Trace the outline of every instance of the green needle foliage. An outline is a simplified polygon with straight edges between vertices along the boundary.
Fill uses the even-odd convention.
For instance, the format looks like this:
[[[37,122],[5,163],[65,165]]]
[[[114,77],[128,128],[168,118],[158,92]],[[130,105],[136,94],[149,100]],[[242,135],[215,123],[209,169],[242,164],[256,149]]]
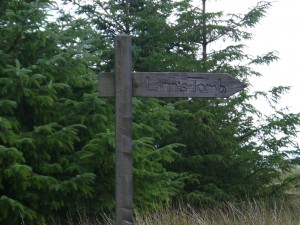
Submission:
[[[79,21],[72,21],[62,18],[56,23],[47,21],[47,13],[56,5],[50,5],[50,1],[1,1],[0,22],[1,26],[0,47],[0,152],[0,224],[33,224],[42,219],[54,218],[69,213],[77,213],[77,207],[85,207],[83,203],[88,199],[91,199],[94,192],[93,186],[96,180],[96,175],[82,166],[79,153],[86,144],[95,137],[98,132],[104,131],[112,113],[110,108],[106,106],[106,102],[97,98],[96,89],[96,77],[94,71],[90,69],[91,57],[86,52],[88,38],[84,24]]]
[[[226,100],[217,99],[213,100],[190,99],[176,102],[175,108],[181,112],[172,118],[177,128],[177,132],[165,140],[172,142],[184,143],[186,147],[180,150],[181,156],[176,160],[168,165],[170,170],[179,173],[188,173],[188,177],[185,182],[184,191],[180,194],[182,198],[197,205],[206,204],[217,204],[221,201],[225,201],[251,197],[264,197],[282,193],[286,186],[277,183],[281,173],[289,171],[295,165],[295,161],[289,159],[289,150],[296,149],[296,158],[299,153],[299,148],[295,140],[299,124],[299,114],[293,114],[283,109],[279,109],[277,105],[282,95],[289,90],[289,87],[274,87],[271,91],[265,92],[250,93],[248,89]],[[260,76],[260,74],[252,70],[251,66],[265,64],[269,64],[278,59],[275,53],[271,52],[253,58],[244,52],[245,47],[242,42],[251,38],[251,34],[247,32],[247,28],[254,27],[265,14],[271,3],[267,2],[261,2],[244,15],[224,15],[220,12],[214,13],[207,13],[203,9],[187,4],[180,8],[178,16],[178,23],[174,28],[182,39],[181,50],[183,54],[195,56],[193,65],[187,65],[186,69],[201,72],[224,72],[232,75],[250,86],[249,80],[250,76]],[[265,115],[253,106],[250,102],[263,96],[273,110],[272,115]],[[208,51],[207,46],[211,43],[224,40],[233,44],[217,50]]]

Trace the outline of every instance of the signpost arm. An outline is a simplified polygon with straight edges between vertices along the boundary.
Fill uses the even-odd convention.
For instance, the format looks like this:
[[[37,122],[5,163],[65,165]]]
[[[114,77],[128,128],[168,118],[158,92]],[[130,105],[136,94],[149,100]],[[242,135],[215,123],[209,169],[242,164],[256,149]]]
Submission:
[[[115,84],[116,118],[116,164],[115,168],[116,178],[116,225],[133,224],[133,187],[132,182],[133,178],[132,171],[132,73],[131,37],[128,35],[118,35],[115,40]]]

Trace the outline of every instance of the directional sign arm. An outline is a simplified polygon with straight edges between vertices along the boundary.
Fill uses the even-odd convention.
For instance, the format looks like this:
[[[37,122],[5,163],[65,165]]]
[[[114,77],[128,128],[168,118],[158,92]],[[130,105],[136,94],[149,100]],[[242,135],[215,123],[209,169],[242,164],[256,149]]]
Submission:
[[[133,96],[148,97],[191,97],[214,98],[227,98],[244,89],[247,86],[238,80],[239,79],[234,78],[227,74],[223,73],[196,73],[182,72],[178,73],[174,72],[165,72],[161,73],[151,72],[153,73],[145,72],[140,72],[136,73],[132,73],[133,92]],[[99,90],[100,96],[106,97],[110,97],[114,96],[114,91],[115,87],[114,80],[114,75],[111,73],[100,74]]]

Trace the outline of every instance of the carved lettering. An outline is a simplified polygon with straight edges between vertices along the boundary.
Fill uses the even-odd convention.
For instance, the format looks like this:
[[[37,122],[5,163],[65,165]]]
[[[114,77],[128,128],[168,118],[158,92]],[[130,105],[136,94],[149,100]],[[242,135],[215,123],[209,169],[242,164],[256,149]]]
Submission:
[[[207,78],[203,79],[204,78],[197,78],[189,77],[185,80],[176,80],[174,77],[174,80],[160,79],[151,79],[148,75],[146,78],[146,90],[149,92],[166,92],[173,93],[171,92],[191,93],[195,92],[200,93],[210,93],[214,94],[222,93],[226,93],[226,87],[222,84],[221,79],[215,80],[211,80]]]

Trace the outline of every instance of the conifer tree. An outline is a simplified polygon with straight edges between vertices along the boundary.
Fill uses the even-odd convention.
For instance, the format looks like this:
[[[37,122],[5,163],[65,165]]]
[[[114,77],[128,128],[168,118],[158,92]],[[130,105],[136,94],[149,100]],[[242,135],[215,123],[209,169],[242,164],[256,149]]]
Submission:
[[[97,31],[107,42],[111,44],[111,50],[106,52],[100,57],[102,62],[107,62],[100,65],[100,70],[107,72],[114,72],[114,53],[113,44],[115,35],[125,33],[132,35],[133,39],[133,71],[155,71],[164,70],[165,66],[164,62],[157,63],[161,60],[174,57],[174,54],[165,53],[164,48],[170,48],[169,44],[165,40],[169,39],[170,26],[166,19],[171,15],[173,2],[169,1],[161,1],[157,2],[149,1],[130,1],[128,14],[126,11],[126,1],[95,1],[91,4],[82,5],[82,1],[66,1],[78,6],[77,12],[86,16],[94,25]],[[167,104],[163,101],[150,98],[133,98],[133,138],[134,182],[134,201],[136,206],[153,206],[167,200],[181,189],[182,184],[177,173],[167,171],[162,165],[163,162],[172,161],[177,154],[175,150],[182,145],[175,143],[169,143],[165,145],[159,144],[166,134],[169,134],[175,130],[175,124],[170,121],[170,117],[174,110],[172,104]],[[110,149],[114,149],[114,138],[107,140]],[[99,141],[104,141],[103,136]],[[149,41],[149,48],[146,47]],[[169,30],[165,34],[164,30]],[[145,49],[140,47],[145,45]],[[153,37],[148,36],[150,33]]]
[[[255,65],[267,65],[277,60],[278,56],[273,51],[257,56],[250,56],[245,51],[244,41],[251,39],[253,35],[247,30],[258,24],[272,4],[262,1],[244,14],[225,14],[221,12],[207,12],[204,7],[210,2],[203,0],[197,7],[190,0],[174,1],[130,1],[128,14],[124,13],[124,1],[94,1],[93,5],[80,5],[80,1],[72,0],[79,7],[78,13],[84,13],[94,23],[97,30],[112,41],[114,36],[119,33],[130,33],[133,37],[134,71],[178,71],[201,72],[222,72],[227,73],[239,79],[248,85],[247,89],[229,99],[204,100],[200,99],[169,99],[159,102],[163,105],[170,105],[175,108],[170,115],[170,120],[176,128],[170,133],[157,133],[156,146],[163,146],[174,143],[181,143],[186,146],[180,148],[178,158],[162,165],[175,174],[181,174],[180,185],[176,187],[179,194],[189,201],[193,201],[198,204],[213,204],[221,201],[245,197],[259,197],[280,193],[292,184],[283,181],[279,184],[276,180],[280,178],[280,173],[288,171],[295,165],[296,160],[287,159],[288,154],[295,153],[297,157],[299,148],[295,140],[299,123],[299,115],[290,113],[284,109],[280,109],[277,105],[282,95],[288,91],[290,87],[277,87],[265,92],[250,93],[249,77],[262,75],[251,68]],[[265,98],[274,111],[272,115],[264,115],[252,105],[252,101],[257,98]],[[208,50],[212,43],[225,41],[222,49]],[[184,189],[179,188],[184,178]],[[137,110],[136,115],[143,112]],[[141,99],[140,102],[150,102]],[[289,149],[296,149],[292,153]],[[144,122],[138,119],[138,123]]]
[[[210,72],[220,72],[227,73],[241,80],[249,86],[246,90],[226,100],[212,100],[190,99],[182,101],[176,103],[176,109],[182,112],[177,114],[173,121],[178,129],[167,141],[184,143],[187,147],[181,150],[181,157],[170,165],[171,170],[178,173],[187,173],[191,176],[185,182],[184,190],[181,194],[187,201],[199,204],[214,204],[218,202],[250,197],[263,197],[281,193],[300,179],[296,177],[288,182],[284,181],[279,182],[282,172],[287,172],[295,165],[296,161],[289,159],[289,154],[294,153],[296,158],[300,152],[296,140],[299,123],[299,114],[293,114],[284,109],[279,108],[278,104],[281,96],[288,91],[289,87],[277,87],[265,92],[250,93],[249,77],[262,75],[251,68],[257,65],[267,65],[277,60],[277,55],[273,52],[269,52],[263,55],[252,57],[244,51],[245,47],[243,42],[252,38],[252,34],[247,31],[248,28],[253,27],[263,18],[271,3],[267,2],[260,2],[245,14],[231,14],[225,15],[221,12],[205,12],[207,1],[203,0],[198,8],[188,3],[181,6],[178,13],[178,22],[174,28],[177,32],[180,39],[179,47],[184,54],[189,56],[194,55],[194,63],[186,66],[187,71]],[[254,99],[265,97],[274,111],[271,115],[265,115],[252,105]],[[225,48],[208,50],[209,44],[223,41]],[[224,44],[231,42],[229,46]]]
[[[175,54],[170,53],[164,54],[163,48],[170,48],[169,43],[161,40],[169,39],[170,26],[168,23],[166,15],[171,15],[173,1],[130,1],[129,8],[129,12],[126,11],[126,1],[95,1],[91,4],[87,4],[83,5],[82,1],[73,0],[69,2],[77,6],[77,13],[85,15],[88,21],[92,23],[98,32],[100,37],[104,37],[107,43],[111,45],[110,49],[99,58],[103,63],[98,69],[104,72],[114,72],[114,51],[113,47],[114,37],[118,34],[125,33],[133,36],[133,71],[163,71],[166,67],[165,62],[158,62],[166,59],[171,62],[177,59]],[[169,134],[175,130],[175,124],[169,120],[174,111],[172,104],[167,104],[161,100],[150,98],[133,98],[133,140],[134,180],[134,201],[136,206],[159,206],[155,203],[160,203],[168,200],[170,196],[174,196],[181,189],[182,184],[177,173],[167,171],[161,163],[172,161],[177,154],[175,149],[181,145],[177,143],[169,143],[165,145],[159,144],[166,134]],[[114,150],[114,136],[109,137],[105,135],[98,140],[105,144],[105,138],[108,147]],[[110,130],[109,135],[115,135]]]
[[[97,77],[92,69],[97,52],[92,55],[87,52],[91,45],[96,46],[98,42],[94,39],[92,30],[80,20],[71,20],[67,15],[61,18],[57,23],[51,22],[47,18],[47,12],[55,11],[55,5],[48,1],[24,1],[14,0],[0,2],[0,24],[1,28],[0,45],[0,179],[0,224],[36,224],[41,221],[64,216],[68,213],[73,214],[86,207],[83,203],[92,197],[94,184],[96,180],[96,175],[82,164],[81,153],[83,148],[95,138],[97,133],[104,132],[108,126],[112,108],[106,107],[106,102],[100,100],[95,92],[97,83]]]

